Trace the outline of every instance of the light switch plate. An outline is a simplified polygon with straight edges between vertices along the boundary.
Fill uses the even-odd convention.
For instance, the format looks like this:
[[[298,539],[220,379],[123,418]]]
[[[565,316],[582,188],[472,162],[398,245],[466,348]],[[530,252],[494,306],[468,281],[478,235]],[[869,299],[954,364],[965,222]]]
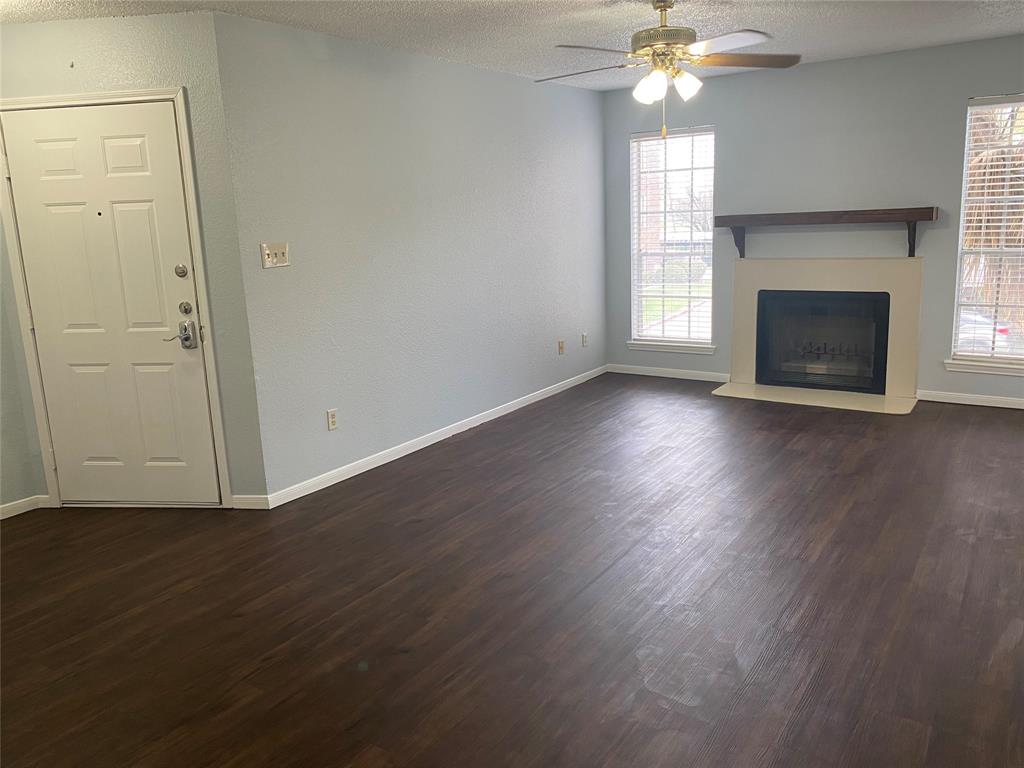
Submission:
[[[260,243],[262,265],[264,269],[286,266],[290,265],[287,242]]]

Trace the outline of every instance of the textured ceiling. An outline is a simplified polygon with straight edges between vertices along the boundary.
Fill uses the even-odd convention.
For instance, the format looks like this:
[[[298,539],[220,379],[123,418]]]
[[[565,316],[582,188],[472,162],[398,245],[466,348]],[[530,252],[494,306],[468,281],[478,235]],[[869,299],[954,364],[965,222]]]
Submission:
[[[178,3],[161,0],[0,0],[0,22],[23,22],[70,18],[151,14],[191,10],[216,10],[285,24],[535,79],[619,62],[615,55],[554,49],[557,42],[627,49],[631,32],[657,23],[649,4],[640,0],[341,0],[311,3],[305,0],[186,0]],[[679,0],[669,23],[694,27],[701,39],[743,27],[766,31],[776,39],[749,51],[802,53],[805,61],[819,61],[1000,36],[1024,32],[1024,14],[1020,0],[1004,2],[791,0],[780,2],[750,2],[719,0]],[[621,71],[572,78],[565,83],[600,90],[630,86],[639,78],[637,72]]]

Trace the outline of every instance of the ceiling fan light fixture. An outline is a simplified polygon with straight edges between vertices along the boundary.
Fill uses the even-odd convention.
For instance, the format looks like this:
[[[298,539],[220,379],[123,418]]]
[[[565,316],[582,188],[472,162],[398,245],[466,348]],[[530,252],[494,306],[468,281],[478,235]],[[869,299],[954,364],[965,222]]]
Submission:
[[[685,101],[687,101],[696,95],[701,88],[703,84],[700,79],[688,72],[684,71],[674,78],[674,86],[679,96]]]
[[[654,69],[639,82],[633,91],[633,96],[638,102],[650,105],[664,98],[666,94],[668,86],[668,77],[666,73],[659,69]]]
[[[572,44],[561,44],[556,47],[623,55],[627,58],[625,62],[539,79],[534,82],[548,82],[602,71],[647,66],[653,70],[638,83],[632,94],[639,103],[650,105],[663,100],[667,92],[668,81],[672,80],[679,95],[685,102],[695,96],[702,86],[700,79],[682,70],[682,66],[697,67],[784,68],[795,66],[802,58],[795,54],[763,54],[733,53],[732,51],[760,44],[771,39],[768,33],[750,29],[742,29],[698,41],[696,31],[689,27],[668,25],[668,11],[674,7],[676,0],[650,0],[653,8],[659,15],[659,26],[640,30],[632,35],[629,50],[614,49]]]

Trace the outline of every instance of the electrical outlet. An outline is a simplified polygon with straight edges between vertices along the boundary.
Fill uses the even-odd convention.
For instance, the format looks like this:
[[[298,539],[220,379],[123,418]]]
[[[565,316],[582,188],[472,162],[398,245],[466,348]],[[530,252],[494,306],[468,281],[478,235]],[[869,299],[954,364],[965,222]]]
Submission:
[[[261,262],[264,269],[287,266],[290,265],[287,242],[260,243],[261,257]]]
[[[565,353],[565,344],[564,340],[559,340],[558,343],[558,354],[560,355],[564,355]]]
[[[581,335],[581,346],[583,347],[587,347],[588,345],[588,334],[584,333],[582,334]]]
[[[337,408],[327,410],[327,427],[329,431],[336,430],[338,426],[337,421]]]

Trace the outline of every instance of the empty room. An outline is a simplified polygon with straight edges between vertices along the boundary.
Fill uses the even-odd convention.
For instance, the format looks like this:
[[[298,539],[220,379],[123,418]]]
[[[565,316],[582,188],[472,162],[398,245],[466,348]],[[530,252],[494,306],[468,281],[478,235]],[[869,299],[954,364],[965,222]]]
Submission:
[[[0,300],[0,760],[5,768],[258,768],[1024,768],[1024,8],[1018,1],[674,0],[0,0]]]

